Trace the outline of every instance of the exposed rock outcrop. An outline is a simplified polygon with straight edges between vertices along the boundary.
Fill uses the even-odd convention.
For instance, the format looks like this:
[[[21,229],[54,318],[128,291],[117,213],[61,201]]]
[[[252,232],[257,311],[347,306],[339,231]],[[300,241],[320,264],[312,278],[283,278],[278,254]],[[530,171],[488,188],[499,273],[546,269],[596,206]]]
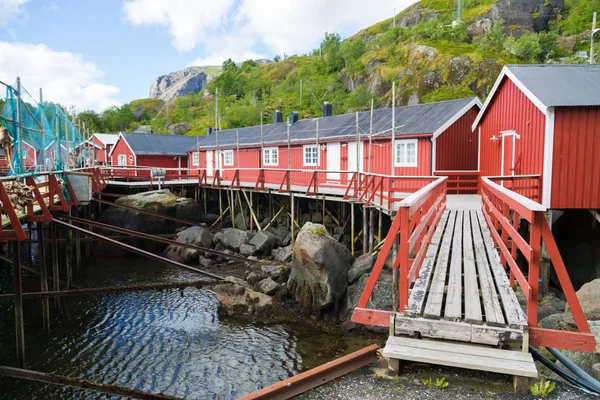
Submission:
[[[196,226],[181,231],[175,236],[174,240],[181,243],[190,244],[205,248],[212,248],[213,244],[213,235],[207,228]],[[195,250],[174,245],[169,245],[165,251],[164,256],[175,261],[183,263],[189,263],[198,258],[200,252]]]
[[[528,31],[538,32],[547,29],[550,21],[555,19],[558,14],[564,7],[564,0],[501,0],[494,3],[490,12],[482,17],[494,20],[501,19],[505,21],[505,28],[508,34],[515,36],[519,36]]]
[[[273,300],[271,296],[258,292],[252,290],[234,283],[228,283],[215,286],[215,290],[217,294],[218,311],[221,315],[234,316],[238,318],[244,318],[249,319],[269,314],[273,308]]]
[[[182,70],[173,72],[169,74],[158,77],[153,83],[151,87],[149,97],[162,99],[167,101],[179,96],[184,96],[190,93],[199,93],[206,85],[208,81],[208,75],[205,73],[206,67],[189,67]]]
[[[583,285],[576,293],[577,297],[582,308],[585,316],[588,321],[600,321],[600,279],[596,279]],[[569,324],[574,325],[575,323],[573,316],[567,303],[565,307],[564,316],[564,321]]]

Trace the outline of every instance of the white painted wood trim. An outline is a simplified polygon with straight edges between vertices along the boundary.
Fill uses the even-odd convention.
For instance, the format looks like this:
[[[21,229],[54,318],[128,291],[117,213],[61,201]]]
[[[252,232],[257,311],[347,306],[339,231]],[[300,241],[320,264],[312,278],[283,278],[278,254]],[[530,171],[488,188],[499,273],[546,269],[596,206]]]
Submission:
[[[493,182],[487,177],[482,177],[483,182],[496,189],[515,201],[520,203],[529,209],[533,211],[540,211],[544,212],[548,209],[544,206],[534,201],[511,190],[505,188]]]
[[[395,167],[418,167],[418,149],[419,145],[418,143],[418,139],[395,139],[394,157],[393,162]],[[415,159],[414,163],[397,163],[397,149],[400,144],[411,144],[412,142],[415,146]]]
[[[431,164],[432,166],[432,170],[431,174],[434,175],[436,171],[436,153],[437,147],[436,142],[437,144],[435,137],[432,140],[432,160]]]
[[[543,166],[543,180],[542,203],[545,207],[550,208],[552,189],[553,156],[554,133],[555,127],[555,111],[554,107],[550,107],[546,116]]]
[[[505,176],[504,170],[505,164],[505,138],[506,137],[502,136],[501,153],[501,169],[500,174],[501,176]],[[502,186],[504,186],[504,182],[502,182]]]
[[[492,89],[475,120],[472,126],[472,130],[475,130],[481,121],[496,93],[500,85],[505,77],[509,78],[536,106],[545,116],[548,112],[548,107],[540,100],[520,81],[516,77],[506,65],[501,72]]]
[[[512,155],[512,160],[511,175],[514,176],[515,174],[515,164],[516,146],[516,139],[518,135],[515,132],[512,136],[513,140]]]
[[[483,106],[480,100],[476,97],[474,97],[471,102],[470,102],[457,113],[453,116],[434,132],[433,133],[433,138],[434,140],[443,133],[453,124],[465,114],[469,111],[476,105],[480,110]]]
[[[477,170],[480,171],[481,171],[481,126],[479,126],[478,129],[478,166]]]

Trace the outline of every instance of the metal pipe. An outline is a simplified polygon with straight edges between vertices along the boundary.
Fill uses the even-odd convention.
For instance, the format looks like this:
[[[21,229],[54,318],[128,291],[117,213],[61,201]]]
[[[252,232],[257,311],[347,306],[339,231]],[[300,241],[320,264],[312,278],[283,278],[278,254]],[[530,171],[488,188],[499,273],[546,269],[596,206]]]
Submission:
[[[565,356],[561,352],[554,348],[547,347],[547,350],[555,357],[566,367],[578,377],[583,380],[591,387],[597,392],[600,393],[600,383],[594,378],[588,374],[582,369],[575,364]]]

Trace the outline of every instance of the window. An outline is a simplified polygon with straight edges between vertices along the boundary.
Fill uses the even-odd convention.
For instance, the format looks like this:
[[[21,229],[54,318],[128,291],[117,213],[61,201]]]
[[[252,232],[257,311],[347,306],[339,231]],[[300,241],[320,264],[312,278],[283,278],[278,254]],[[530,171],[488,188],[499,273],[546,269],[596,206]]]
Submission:
[[[227,166],[232,166],[234,165],[233,158],[233,150],[225,150],[223,151],[224,165]]]
[[[396,158],[395,162],[396,166],[413,167],[417,167],[417,140],[415,139],[413,140],[402,140],[396,141]]]
[[[118,157],[118,165],[121,166],[126,166],[127,164],[127,156],[124,154],[119,154]]]
[[[264,148],[263,151],[263,165],[267,165],[276,166],[278,165],[278,149],[277,147],[273,147],[271,148]]]
[[[308,145],[304,146],[304,166],[318,166],[318,149],[316,145]]]
[[[192,165],[195,166],[199,166],[200,157],[200,153],[198,152],[193,152],[192,155]]]

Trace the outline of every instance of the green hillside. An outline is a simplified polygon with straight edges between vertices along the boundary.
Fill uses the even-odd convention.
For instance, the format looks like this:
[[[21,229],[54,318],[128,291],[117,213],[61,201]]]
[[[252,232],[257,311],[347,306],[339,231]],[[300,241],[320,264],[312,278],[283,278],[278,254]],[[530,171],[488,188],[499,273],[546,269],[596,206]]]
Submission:
[[[98,127],[106,132],[125,123],[128,130],[140,124],[150,124],[156,133],[166,133],[170,125],[177,123],[189,124],[189,135],[203,134],[206,127],[215,126],[215,91],[219,89],[219,109],[220,127],[224,129],[259,124],[262,110],[265,122],[271,122],[271,112],[279,108],[286,115],[291,111],[298,111],[301,118],[319,116],[321,104],[325,101],[332,103],[335,114],[368,109],[373,98],[376,107],[390,106],[392,82],[397,84],[397,105],[438,101],[469,96],[485,97],[505,63],[588,62],[576,54],[580,50],[588,50],[593,10],[600,10],[600,0],[544,0],[464,0],[458,23],[454,0],[423,0],[392,18],[373,25],[344,40],[336,33],[326,33],[320,47],[309,54],[278,57],[271,64],[257,65],[253,60],[237,65],[230,60],[223,63],[223,72],[208,84],[206,92],[175,99],[164,105],[150,99],[133,101],[128,110],[109,110],[109,116],[119,115],[122,121]],[[134,118],[127,119],[127,114],[135,112]],[[101,126],[104,113],[97,118]]]

